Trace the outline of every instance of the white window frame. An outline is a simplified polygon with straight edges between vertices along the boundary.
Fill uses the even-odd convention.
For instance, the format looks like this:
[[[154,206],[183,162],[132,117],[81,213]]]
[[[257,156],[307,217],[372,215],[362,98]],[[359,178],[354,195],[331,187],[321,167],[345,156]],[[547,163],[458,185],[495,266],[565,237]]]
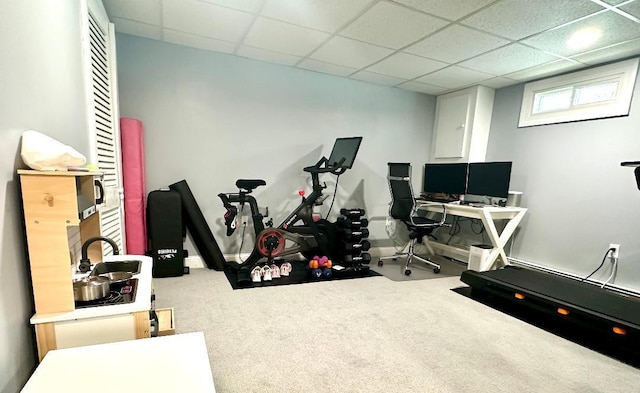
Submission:
[[[629,111],[637,74],[639,58],[628,60],[572,73],[525,84],[518,127],[523,127],[595,119],[628,115]],[[596,82],[610,82],[615,81],[619,83],[619,89],[614,100],[580,105],[572,106],[565,110],[543,112],[535,114],[533,113],[536,94],[568,87],[578,87]]]

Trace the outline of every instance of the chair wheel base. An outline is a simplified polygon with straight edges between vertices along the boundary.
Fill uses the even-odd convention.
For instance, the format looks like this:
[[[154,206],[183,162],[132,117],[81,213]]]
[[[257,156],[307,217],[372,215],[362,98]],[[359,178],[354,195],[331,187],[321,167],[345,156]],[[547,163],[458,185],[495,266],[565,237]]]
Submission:
[[[410,269],[406,269],[404,272],[404,273],[406,276],[410,276],[412,272]]]
[[[381,260],[378,261],[378,266],[383,266],[383,261]]]
[[[436,274],[440,273],[441,269],[440,271],[440,268],[435,268],[434,267],[433,272]]]

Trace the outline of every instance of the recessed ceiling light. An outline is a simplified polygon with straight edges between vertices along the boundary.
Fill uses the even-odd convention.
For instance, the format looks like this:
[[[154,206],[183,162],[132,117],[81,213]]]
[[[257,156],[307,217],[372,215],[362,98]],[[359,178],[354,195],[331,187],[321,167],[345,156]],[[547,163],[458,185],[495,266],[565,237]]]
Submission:
[[[598,40],[602,35],[602,31],[598,28],[584,28],[573,33],[567,41],[567,46],[571,49],[580,49],[587,48]]]

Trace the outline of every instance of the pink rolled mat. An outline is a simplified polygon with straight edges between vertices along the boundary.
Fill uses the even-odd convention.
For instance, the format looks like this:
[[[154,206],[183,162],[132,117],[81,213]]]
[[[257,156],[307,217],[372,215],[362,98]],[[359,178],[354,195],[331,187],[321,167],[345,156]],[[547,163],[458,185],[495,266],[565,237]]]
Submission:
[[[145,184],[143,126],[140,120],[129,118],[121,118],[120,122],[124,199],[126,246],[127,254],[144,255],[147,247],[145,208],[146,195]]]

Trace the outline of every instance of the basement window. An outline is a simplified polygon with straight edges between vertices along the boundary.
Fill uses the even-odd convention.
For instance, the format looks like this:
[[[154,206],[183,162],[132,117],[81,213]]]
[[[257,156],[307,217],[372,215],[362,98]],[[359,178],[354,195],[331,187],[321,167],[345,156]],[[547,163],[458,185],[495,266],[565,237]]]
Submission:
[[[522,127],[611,117],[628,115],[636,78],[639,59],[633,59],[525,84],[523,99],[518,127]]]

